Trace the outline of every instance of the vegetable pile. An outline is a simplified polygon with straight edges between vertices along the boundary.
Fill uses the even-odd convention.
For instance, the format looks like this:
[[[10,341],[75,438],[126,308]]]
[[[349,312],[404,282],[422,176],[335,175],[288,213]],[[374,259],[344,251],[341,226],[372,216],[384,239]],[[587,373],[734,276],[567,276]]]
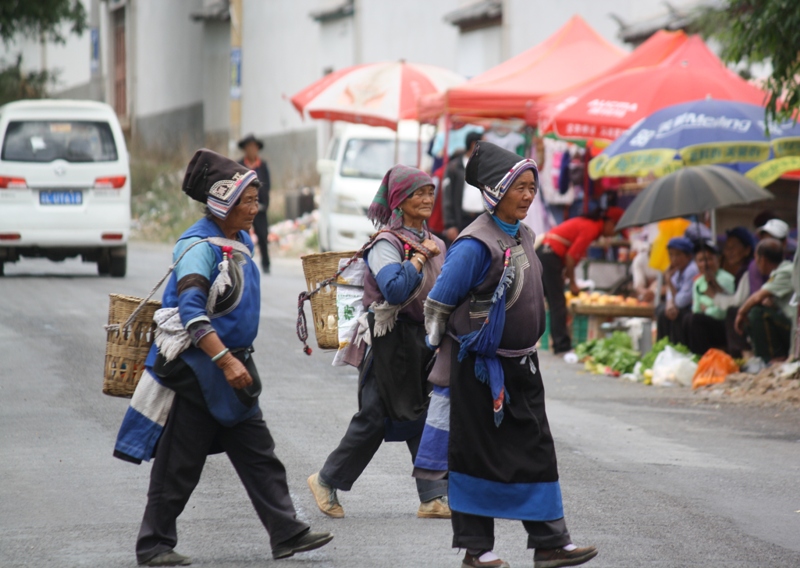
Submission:
[[[633,372],[635,366],[639,359],[639,353],[633,349],[631,339],[626,333],[617,331],[613,333],[610,338],[594,339],[578,345],[575,350],[576,355],[586,362],[587,370],[598,373],[612,374],[616,376]]]

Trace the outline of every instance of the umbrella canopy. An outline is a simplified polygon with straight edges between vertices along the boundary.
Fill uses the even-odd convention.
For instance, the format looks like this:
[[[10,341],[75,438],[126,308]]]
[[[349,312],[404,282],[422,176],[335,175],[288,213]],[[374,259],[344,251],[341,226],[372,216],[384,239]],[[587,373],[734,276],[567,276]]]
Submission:
[[[459,87],[452,88],[445,95],[422,97],[420,117],[430,121],[445,113],[467,117],[524,118],[527,107],[543,95],[560,91],[583,83],[602,74],[627,54],[606,40],[592,28],[580,16],[574,15],[564,26],[538,45],[471,79]]]
[[[773,157],[800,156],[800,127],[793,122],[771,123],[767,135],[764,107],[747,103],[705,99],[666,107],[639,121],[591,161],[589,173],[594,180],[600,177],[642,177],[652,174],[658,177],[685,166],[707,164],[762,163]]]
[[[617,225],[617,230],[672,218],[698,214],[732,205],[745,204],[774,198],[774,195],[732,169],[714,165],[702,165],[681,169],[655,181],[645,188],[631,203]]]
[[[597,81],[574,97],[568,104],[562,104],[560,111],[551,114],[540,125],[544,133],[551,132],[563,138],[595,138],[614,140],[639,120],[661,109],[671,105],[709,97],[722,100],[733,100],[761,105],[765,100],[765,93],[726,68],[718,58],[708,48],[699,36],[692,36],[659,65],[624,71]]]
[[[463,82],[463,77],[449,70],[431,65],[408,63],[402,61],[365,64],[345,68],[327,75],[291,97],[291,102],[301,114],[306,113],[312,118],[361,123],[373,126],[385,126],[396,130],[398,121],[417,118],[417,104],[420,96],[446,90]]]

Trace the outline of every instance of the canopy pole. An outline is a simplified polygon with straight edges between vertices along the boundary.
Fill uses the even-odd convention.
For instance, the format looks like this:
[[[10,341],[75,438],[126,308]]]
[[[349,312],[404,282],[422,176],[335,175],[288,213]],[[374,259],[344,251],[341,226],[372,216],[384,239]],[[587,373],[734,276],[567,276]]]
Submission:
[[[447,174],[447,168],[449,160],[449,153],[448,149],[449,145],[449,140],[451,124],[451,116],[448,112],[444,116],[445,120],[444,129],[445,127],[444,134],[443,156],[442,169],[443,172],[442,177],[442,187],[444,184],[444,179]]]
[[[394,163],[396,166],[399,162],[399,145],[400,141],[399,134],[399,127],[400,125],[398,120],[395,132],[395,136],[394,159]]]
[[[712,238],[716,244],[717,234],[717,222],[716,209],[711,209],[710,214],[711,228]]]
[[[417,161],[416,166],[419,170],[421,166],[422,152],[422,122],[418,120],[418,128],[417,151]]]

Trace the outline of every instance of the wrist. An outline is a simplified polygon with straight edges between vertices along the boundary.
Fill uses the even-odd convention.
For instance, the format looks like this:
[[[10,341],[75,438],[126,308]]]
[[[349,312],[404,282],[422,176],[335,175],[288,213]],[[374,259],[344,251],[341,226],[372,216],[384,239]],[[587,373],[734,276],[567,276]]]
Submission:
[[[220,351],[220,352],[215,355],[211,357],[212,362],[217,363],[218,367],[220,363],[220,362],[227,357],[230,353],[230,349],[226,347]]]

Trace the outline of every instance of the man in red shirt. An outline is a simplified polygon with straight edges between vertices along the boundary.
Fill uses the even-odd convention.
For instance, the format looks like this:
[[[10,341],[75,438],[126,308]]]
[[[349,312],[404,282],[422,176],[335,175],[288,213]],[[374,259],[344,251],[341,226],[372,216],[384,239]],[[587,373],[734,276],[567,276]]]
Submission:
[[[613,236],[616,232],[616,225],[625,211],[618,207],[611,207],[606,210],[585,216],[572,218],[560,224],[545,234],[542,246],[536,251],[543,268],[543,283],[550,314],[550,332],[553,352],[557,354],[569,351],[572,347],[570,334],[567,328],[567,309],[564,291],[567,280],[571,291],[576,295],[579,291],[575,276],[575,267],[586,255],[587,250],[591,243],[601,236]]]

